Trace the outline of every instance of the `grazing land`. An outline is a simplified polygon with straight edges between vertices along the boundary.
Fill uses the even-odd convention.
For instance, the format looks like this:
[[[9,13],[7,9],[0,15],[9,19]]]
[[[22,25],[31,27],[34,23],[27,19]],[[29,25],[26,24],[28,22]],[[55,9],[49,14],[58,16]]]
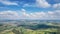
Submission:
[[[2,21],[1,19],[0,24],[0,34],[60,34],[60,21],[58,20],[54,21],[56,20],[4,20]]]

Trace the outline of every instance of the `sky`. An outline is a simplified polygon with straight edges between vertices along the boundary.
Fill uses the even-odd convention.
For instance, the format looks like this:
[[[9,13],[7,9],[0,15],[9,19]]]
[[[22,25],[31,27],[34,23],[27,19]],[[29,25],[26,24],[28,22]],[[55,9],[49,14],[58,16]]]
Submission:
[[[0,19],[11,19],[15,20],[20,19],[40,19],[43,20],[41,19],[45,20],[47,19],[48,20],[60,20],[60,0],[0,0]]]

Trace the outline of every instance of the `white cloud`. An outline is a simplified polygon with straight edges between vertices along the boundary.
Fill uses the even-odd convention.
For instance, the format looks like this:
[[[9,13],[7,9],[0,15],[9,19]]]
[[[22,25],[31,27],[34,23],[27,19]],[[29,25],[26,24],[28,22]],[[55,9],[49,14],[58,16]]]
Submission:
[[[55,5],[54,3],[53,8],[58,9],[60,9],[60,3],[56,4]]]
[[[25,9],[21,9],[21,11],[25,12],[26,10]]]
[[[14,11],[4,11],[0,12],[0,20],[2,17],[2,19],[6,18],[11,19],[60,19],[60,10],[56,10],[52,11],[44,12],[43,11],[39,12],[27,13],[25,9],[20,9],[22,10],[18,12]]]
[[[26,12],[25,15],[24,14],[25,18],[26,18],[26,17],[31,19],[60,19],[60,10],[56,10],[54,11],[43,12],[38,12],[27,14]]]
[[[24,19],[29,18],[30,15],[28,14],[27,13],[25,9],[21,9],[20,14],[22,15],[20,17]]]
[[[11,10],[5,11],[0,12],[0,19],[23,19],[28,17],[30,15],[25,12],[26,10],[25,9],[21,9],[19,12],[15,11],[9,11]]]
[[[7,5],[17,5],[19,4],[15,2],[11,2],[7,0],[0,0],[0,3]]]
[[[38,7],[47,8],[51,6],[46,0],[36,0],[37,5]]]
[[[31,5],[28,4],[24,4],[23,7],[27,7]]]
[[[13,11],[2,11],[4,12],[0,12],[0,19],[18,19],[20,17],[17,12]]]
[[[53,4],[53,5],[48,3],[48,1],[46,0],[36,0],[36,3],[32,4],[27,4],[29,3],[24,4],[23,7],[34,7],[45,8],[51,8],[56,9],[60,9],[60,3]],[[60,0],[54,0],[56,2]]]
[[[23,7],[37,7],[33,4],[24,4]]]
[[[51,7],[51,3],[50,5],[46,0],[36,0],[36,3],[34,4],[28,4],[28,3],[23,5],[23,7],[37,7],[46,8]]]

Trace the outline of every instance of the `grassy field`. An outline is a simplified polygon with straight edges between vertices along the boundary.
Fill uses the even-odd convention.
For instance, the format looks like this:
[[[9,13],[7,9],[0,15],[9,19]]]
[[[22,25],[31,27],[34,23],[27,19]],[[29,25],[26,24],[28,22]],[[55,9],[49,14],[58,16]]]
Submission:
[[[35,30],[28,28],[22,27],[24,26],[18,26],[20,27],[16,26],[6,25],[2,26],[0,26],[0,34],[60,34],[60,30],[56,28],[51,28],[43,29],[45,28],[39,29],[35,29]]]

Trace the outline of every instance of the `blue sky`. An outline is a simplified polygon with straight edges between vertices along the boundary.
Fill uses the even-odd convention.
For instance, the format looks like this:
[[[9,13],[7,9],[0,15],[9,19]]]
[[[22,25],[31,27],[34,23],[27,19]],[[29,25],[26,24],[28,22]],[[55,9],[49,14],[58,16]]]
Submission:
[[[0,19],[53,19],[51,20],[55,19],[54,20],[58,19],[59,21],[60,17],[60,0],[0,0]]]

